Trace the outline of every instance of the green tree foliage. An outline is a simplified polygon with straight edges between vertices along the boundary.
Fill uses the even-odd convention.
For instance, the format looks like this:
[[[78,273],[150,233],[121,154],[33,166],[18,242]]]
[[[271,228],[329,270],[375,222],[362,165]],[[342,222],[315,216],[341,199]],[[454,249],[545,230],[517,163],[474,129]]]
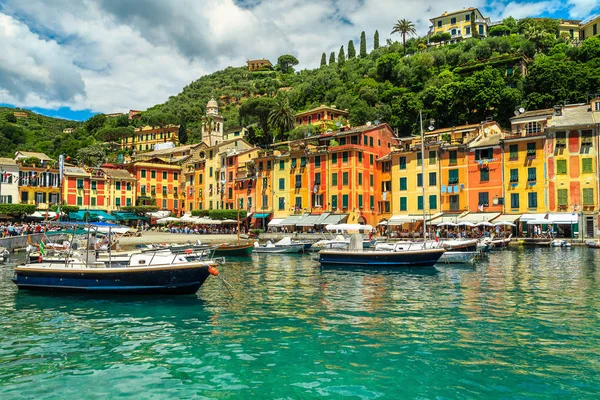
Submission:
[[[187,125],[185,121],[182,121],[179,126],[178,133],[178,139],[181,145],[182,144],[186,144],[188,140],[188,136]]]
[[[273,98],[262,97],[258,98],[252,98],[242,103],[239,113],[242,121],[244,125],[257,122],[262,134],[259,136],[261,144],[266,145],[273,142],[273,139],[269,123],[269,116],[275,105],[275,101]],[[260,142],[254,142],[258,144]]]
[[[397,33],[402,35],[404,52],[404,55],[406,55],[406,35],[416,35],[416,30],[415,26],[411,21],[404,19],[397,21],[392,30],[391,34]]]
[[[239,214],[240,221],[241,220],[247,217],[247,210],[233,210],[221,209],[219,210],[209,210],[208,217],[214,220],[237,219]]]
[[[98,140],[102,140],[108,142],[116,142],[120,143],[121,139],[128,137],[133,137],[134,132],[132,127],[107,127],[97,130],[96,136]]]
[[[14,114],[8,113],[7,112],[5,119],[6,117],[6,122],[11,123],[17,123],[17,118]]]
[[[156,206],[148,205],[150,206],[143,206],[137,205],[139,206],[127,206],[121,207],[121,211],[131,213],[133,213],[139,216],[144,216],[148,213],[150,213],[158,211],[158,207]]]
[[[365,31],[363,31],[361,32],[360,41],[360,50],[359,57],[361,58],[365,58],[367,55],[367,48]]]
[[[346,58],[345,55],[344,48],[345,47],[341,46],[338,55],[338,65],[341,69],[344,66]]]
[[[0,204],[0,214],[9,215],[19,217],[32,214],[36,211],[36,204]]]
[[[85,166],[97,167],[106,160],[107,154],[105,147],[97,144],[91,146],[79,149],[77,152],[76,157],[77,160],[80,165]]]
[[[380,46],[379,41],[379,33],[377,29],[374,34],[374,50],[379,49]]]
[[[285,54],[286,55],[281,55],[278,59],[278,66],[282,73],[286,74],[291,73],[295,72],[294,71],[293,67],[297,65],[298,65],[299,61],[293,55]]]
[[[285,140],[285,134],[294,128],[295,122],[295,113],[290,106],[288,97],[281,97],[276,99],[275,103],[269,113],[268,121],[271,126],[275,127],[279,135],[277,139],[281,140]]]
[[[97,131],[103,127],[106,122],[107,118],[104,114],[96,114],[86,121],[84,125],[86,131],[91,134],[94,135]]]
[[[336,62],[335,59],[335,52],[331,52],[329,58],[329,65],[331,65],[335,63]]]
[[[326,53],[324,51],[321,58],[320,66],[322,67],[327,65]]]
[[[356,53],[353,41],[354,40],[350,40],[348,43],[347,54],[347,58],[348,60],[356,58]]]

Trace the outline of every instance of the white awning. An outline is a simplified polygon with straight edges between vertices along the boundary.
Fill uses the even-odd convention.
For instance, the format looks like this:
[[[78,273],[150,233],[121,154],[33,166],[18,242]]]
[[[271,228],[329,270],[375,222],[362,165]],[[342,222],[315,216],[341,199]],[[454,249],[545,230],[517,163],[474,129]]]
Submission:
[[[532,213],[528,214],[523,214],[520,219],[522,221],[520,222],[525,222],[537,220],[544,220],[547,214],[548,213]]]
[[[392,226],[401,225],[405,223],[412,223],[424,220],[422,215],[417,215],[401,214],[399,215],[395,215],[391,217],[388,221],[388,226]]]
[[[466,222],[470,222],[476,224],[480,222],[488,221],[493,219],[496,218],[502,214],[500,213],[470,213],[458,219],[457,223]]]
[[[439,225],[443,223],[451,223],[455,224],[459,222],[460,220],[459,218],[460,214],[456,214],[452,215],[453,214],[447,214],[449,215],[444,215],[432,221],[431,222],[432,225]]]
[[[269,227],[279,226],[284,220],[283,218],[273,218],[268,224]]]
[[[562,224],[573,225],[579,223],[579,217],[577,213],[548,213],[547,219],[553,224]]]
[[[523,215],[519,214],[508,215],[504,214],[506,215],[501,215],[495,219],[494,218],[493,223],[506,222],[514,223]]]

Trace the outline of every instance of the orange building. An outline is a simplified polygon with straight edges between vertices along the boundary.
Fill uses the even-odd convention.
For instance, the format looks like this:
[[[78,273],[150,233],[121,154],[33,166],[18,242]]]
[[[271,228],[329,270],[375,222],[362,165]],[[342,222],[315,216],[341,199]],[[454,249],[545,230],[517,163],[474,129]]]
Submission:
[[[300,112],[296,114],[296,124],[299,125],[313,124],[318,123],[324,121],[332,121],[340,117],[346,119],[348,118],[348,110],[344,110],[338,109],[333,105],[332,106],[320,105],[321,106],[306,111]]]
[[[500,143],[503,138],[503,134],[498,125],[487,125],[480,134],[472,141],[468,144],[468,148],[466,153],[467,173],[467,181],[468,211],[475,212],[503,212],[504,199],[503,196],[503,178],[502,147]]]
[[[91,208],[91,174],[82,168],[74,166],[65,166],[63,174],[63,183],[62,187],[63,193],[63,203],[69,205],[78,206],[82,208]],[[104,189],[104,182],[102,182],[102,189]]]
[[[160,210],[167,210],[177,214],[183,214],[183,210],[180,195],[180,179],[182,167],[175,161],[173,162],[159,158],[155,158],[148,160],[135,161],[127,165],[127,170],[134,176],[137,181],[137,203],[141,205],[150,205],[155,204]]]
[[[247,63],[249,71],[257,71],[266,68],[271,69],[272,67],[272,63],[267,59],[262,58],[264,59],[248,60],[247,59]]]

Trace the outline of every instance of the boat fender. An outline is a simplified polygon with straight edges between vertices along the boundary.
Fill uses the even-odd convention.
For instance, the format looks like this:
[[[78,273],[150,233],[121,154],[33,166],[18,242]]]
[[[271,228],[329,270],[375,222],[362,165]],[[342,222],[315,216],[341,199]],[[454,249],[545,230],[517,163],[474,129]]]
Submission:
[[[220,275],[218,269],[212,266],[210,266],[208,267],[208,271],[211,275],[216,276]]]
[[[42,263],[42,256],[38,256],[38,263]]]
[[[185,254],[192,254],[192,249],[186,249],[185,252]]]

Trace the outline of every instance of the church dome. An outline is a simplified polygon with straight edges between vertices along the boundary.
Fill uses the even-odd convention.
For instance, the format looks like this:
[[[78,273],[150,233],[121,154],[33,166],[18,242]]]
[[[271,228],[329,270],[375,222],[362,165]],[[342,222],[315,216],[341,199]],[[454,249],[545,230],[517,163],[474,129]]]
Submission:
[[[207,103],[207,108],[218,108],[218,104],[214,98],[210,98],[212,99]]]

